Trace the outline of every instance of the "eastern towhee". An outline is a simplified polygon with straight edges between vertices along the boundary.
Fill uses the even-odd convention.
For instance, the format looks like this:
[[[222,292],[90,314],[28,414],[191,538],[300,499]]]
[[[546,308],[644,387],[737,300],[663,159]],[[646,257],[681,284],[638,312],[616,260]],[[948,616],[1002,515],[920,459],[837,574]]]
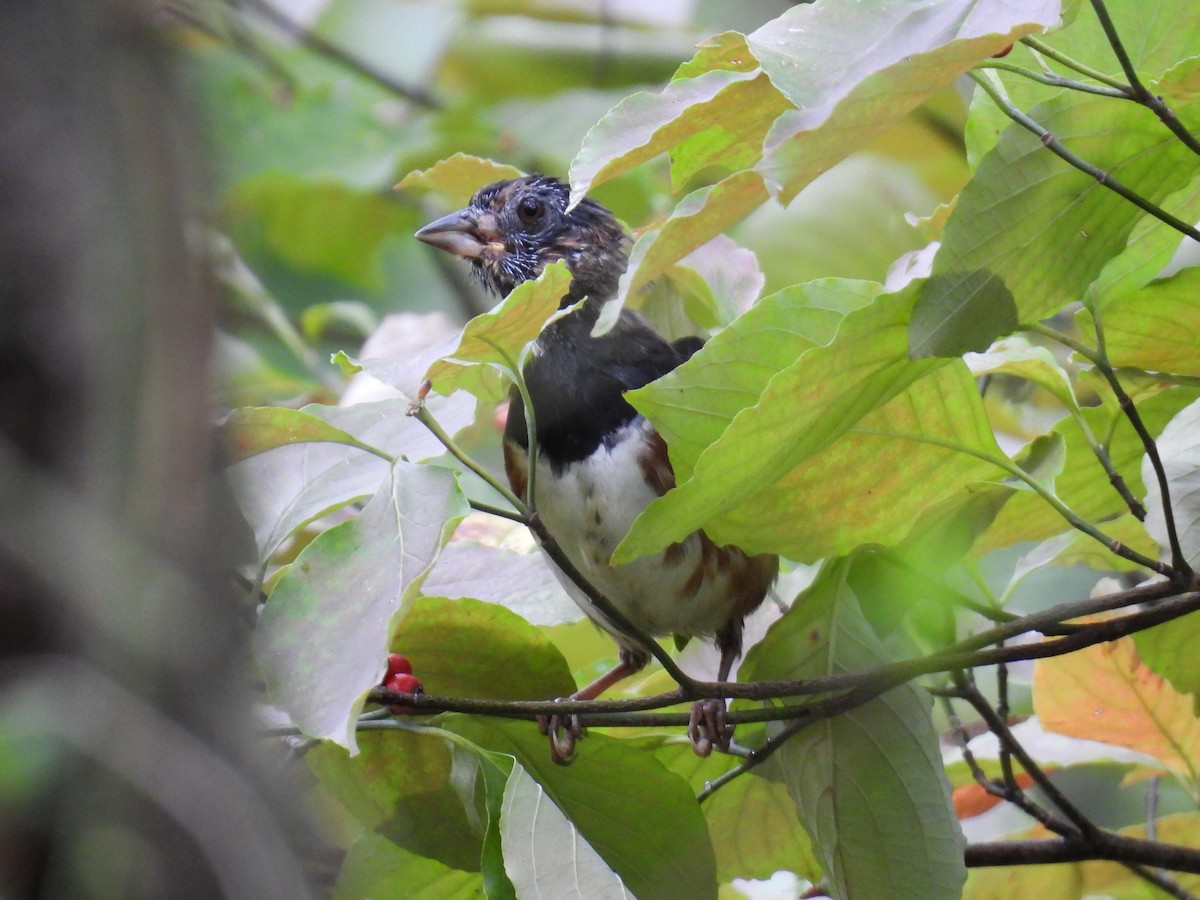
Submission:
[[[569,189],[562,181],[542,175],[531,175],[482,187],[466,207],[429,224],[415,234],[420,240],[466,259],[485,286],[503,297],[524,280],[536,278],[548,263],[563,259],[574,277],[562,309],[588,298],[581,308],[544,328],[523,371],[535,415],[538,448],[535,509],[571,563],[633,624],[653,636],[713,636],[721,655],[718,678],[724,682],[741,651],[743,619],[759,606],[778,570],[775,555],[749,556],[734,546],[717,546],[700,530],[661,552],[616,567],[609,564],[611,554],[642,510],[676,483],[662,437],[622,396],[675,369],[701,345],[695,337],[669,343],[638,313],[624,308],[615,326],[601,337],[591,335],[602,305],[614,296],[628,257],[629,239],[608,209],[587,198],[568,212]],[[571,597],[620,645],[619,664],[572,696],[588,700],[648,663],[649,655],[589,602],[570,580],[558,573]],[[525,496],[529,459],[526,421],[521,399],[514,387],[504,435],[505,469],[514,493]],[[732,731],[726,724],[724,701],[701,701],[694,705],[690,732],[696,751],[706,756],[714,744],[727,749]],[[578,728],[559,734],[560,722],[549,725],[555,759],[569,758]]]

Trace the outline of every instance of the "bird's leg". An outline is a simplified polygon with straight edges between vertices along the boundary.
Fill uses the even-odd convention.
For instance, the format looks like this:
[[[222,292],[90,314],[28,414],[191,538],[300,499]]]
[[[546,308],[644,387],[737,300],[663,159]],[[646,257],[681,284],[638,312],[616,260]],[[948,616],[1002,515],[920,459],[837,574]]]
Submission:
[[[710,755],[714,747],[728,752],[734,729],[726,720],[727,708],[725,698],[709,698],[693,702],[687,731],[695,753],[703,758]],[[738,627],[735,640],[723,639],[724,635],[719,634],[716,642],[721,652],[717,681],[727,681],[734,662],[741,653],[741,635]]]
[[[549,735],[552,760],[561,765],[569,765],[574,759],[575,743],[586,732],[580,725],[577,715],[562,716],[557,714],[552,716],[537,716],[540,733]],[[647,656],[639,650],[630,650],[623,647],[620,651],[618,663],[592,682],[563,700],[592,700],[609,688],[643,668],[648,662]]]

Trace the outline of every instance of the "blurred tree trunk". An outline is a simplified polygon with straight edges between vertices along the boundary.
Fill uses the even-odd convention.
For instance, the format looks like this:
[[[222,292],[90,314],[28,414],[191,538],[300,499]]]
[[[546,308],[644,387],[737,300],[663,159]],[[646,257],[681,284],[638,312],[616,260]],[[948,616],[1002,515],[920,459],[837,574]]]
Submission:
[[[253,748],[246,630],[227,580],[235,515],[214,490],[208,377],[213,291],[186,239],[198,215],[197,144],[168,53],[151,26],[149,6],[127,0],[10,0],[0,4],[0,427],[0,755],[0,895],[7,897],[303,897],[310,894],[293,853],[295,819],[283,813]]]

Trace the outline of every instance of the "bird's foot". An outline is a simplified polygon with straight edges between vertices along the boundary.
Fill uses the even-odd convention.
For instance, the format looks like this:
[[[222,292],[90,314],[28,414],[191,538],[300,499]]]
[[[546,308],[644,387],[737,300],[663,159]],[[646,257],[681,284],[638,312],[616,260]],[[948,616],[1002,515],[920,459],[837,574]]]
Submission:
[[[587,731],[580,725],[578,715],[556,715],[550,716],[538,716],[537,720],[540,732],[549,737],[551,756],[555,763],[561,765],[569,765],[574,761],[576,743]]]
[[[696,701],[692,706],[688,731],[695,753],[699,756],[706,757],[710,755],[714,747],[728,752],[734,729],[727,721],[725,699],[710,699]]]

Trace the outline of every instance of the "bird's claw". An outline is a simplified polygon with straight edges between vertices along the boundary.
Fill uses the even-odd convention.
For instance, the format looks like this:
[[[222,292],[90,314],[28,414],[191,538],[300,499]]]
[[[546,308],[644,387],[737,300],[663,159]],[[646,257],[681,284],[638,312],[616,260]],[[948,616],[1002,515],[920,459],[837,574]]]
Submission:
[[[726,702],[722,699],[707,699],[694,702],[692,707],[688,729],[688,734],[696,754],[701,757],[708,757],[715,747],[723,751],[728,751],[734,730],[732,725],[726,721]]]
[[[569,765],[574,761],[576,742],[587,732],[580,724],[578,715],[556,715],[550,716],[537,716],[539,731],[544,735],[548,735],[550,744],[551,757],[557,765]]]

